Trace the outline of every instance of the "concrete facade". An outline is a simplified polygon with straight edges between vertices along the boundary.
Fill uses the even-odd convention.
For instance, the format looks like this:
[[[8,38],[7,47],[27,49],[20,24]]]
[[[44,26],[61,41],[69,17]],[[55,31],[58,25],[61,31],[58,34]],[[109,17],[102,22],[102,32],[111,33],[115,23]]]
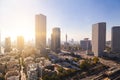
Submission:
[[[80,47],[84,50],[91,50],[91,42],[88,38],[84,38],[86,39],[80,41]]]
[[[93,24],[92,27],[92,51],[96,57],[97,56],[100,57],[104,55],[104,52],[106,40],[106,23],[104,22],[100,22],[102,23]]]
[[[17,49],[21,51],[24,49],[24,37],[22,36],[18,36],[17,39]]]
[[[51,36],[51,49],[56,52],[59,52],[60,51],[61,41],[61,37],[60,39],[61,33],[60,28],[53,28],[53,30]]]
[[[10,37],[6,37],[5,40],[5,48],[4,52],[10,52],[11,50],[11,38]]]
[[[120,52],[120,26],[114,26],[112,29],[112,38],[111,36],[112,43],[112,47],[111,45],[112,52]]]
[[[37,49],[44,48],[46,48],[46,16],[41,14],[39,14],[35,16],[35,45]]]

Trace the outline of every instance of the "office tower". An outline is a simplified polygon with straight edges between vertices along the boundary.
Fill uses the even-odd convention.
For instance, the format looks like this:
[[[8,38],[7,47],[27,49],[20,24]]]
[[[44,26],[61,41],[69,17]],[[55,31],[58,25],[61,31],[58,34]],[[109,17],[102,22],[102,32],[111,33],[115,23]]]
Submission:
[[[51,49],[55,52],[60,52],[61,41],[60,38],[61,35],[60,28],[53,28],[51,38]]]
[[[67,42],[67,33],[66,35],[66,44]]]
[[[5,38],[5,48],[4,52],[10,52],[11,50],[11,41],[10,37],[6,37],[8,38]]]
[[[64,44],[64,49],[68,49],[69,47],[68,38],[67,33],[65,36],[66,40]]]
[[[39,14],[35,16],[35,44],[36,48],[42,50],[44,48],[45,50],[46,46],[46,16],[41,14]]]
[[[24,49],[24,37],[22,36],[18,36],[17,39],[17,49],[21,51]]]
[[[104,22],[100,22],[102,23],[93,24],[92,27],[92,50],[95,56],[96,56],[100,57],[104,55],[104,52],[106,40],[106,23]]]
[[[48,46],[50,49],[51,45],[51,39],[49,37],[48,42]]]
[[[84,40],[81,40],[80,43],[80,47],[84,50],[91,50],[92,45],[91,47],[91,40],[90,42],[89,38],[84,38]]]
[[[120,52],[120,26],[114,26],[112,29],[112,40],[111,38],[112,42],[112,46],[111,49],[112,47],[112,52]]]

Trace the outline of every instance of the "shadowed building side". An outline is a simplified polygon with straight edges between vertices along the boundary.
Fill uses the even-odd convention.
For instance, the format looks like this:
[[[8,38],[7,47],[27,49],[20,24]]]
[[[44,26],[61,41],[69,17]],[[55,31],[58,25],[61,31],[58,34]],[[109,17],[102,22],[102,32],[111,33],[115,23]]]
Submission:
[[[120,26],[114,26],[112,29],[112,38],[111,36],[112,44],[112,48],[111,46],[112,52],[120,52]]]
[[[11,41],[10,37],[6,37],[8,38],[5,38],[5,48],[4,52],[10,52],[11,50]]]
[[[92,27],[92,50],[95,56],[96,56],[100,57],[104,55],[104,52],[106,40],[106,23],[104,22],[100,22],[102,23],[93,24]]]
[[[60,37],[61,35],[60,28],[53,28],[53,30],[51,36],[51,47],[52,51],[56,52],[60,52],[61,45],[61,41]]]

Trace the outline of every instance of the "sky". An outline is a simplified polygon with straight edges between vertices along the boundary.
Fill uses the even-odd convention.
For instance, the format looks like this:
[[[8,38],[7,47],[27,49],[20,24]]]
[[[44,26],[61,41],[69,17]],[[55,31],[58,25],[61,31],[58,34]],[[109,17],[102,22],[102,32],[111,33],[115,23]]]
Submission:
[[[68,37],[68,40],[71,40],[72,38],[76,41],[79,41],[87,37],[91,39],[92,33],[92,24],[94,24],[100,22],[106,22],[107,24],[107,40],[110,40],[111,38],[111,27],[120,25],[120,0],[0,0],[0,24],[1,36],[2,40],[6,39],[4,38],[10,36],[12,40],[15,40],[17,36],[22,35],[25,37],[25,40],[31,40],[35,38],[35,15],[38,14],[42,14],[46,15],[47,19],[47,38],[51,38],[50,37],[52,30],[52,28],[56,27],[60,27],[61,29],[61,40],[64,41],[65,41],[65,36],[67,33]]]

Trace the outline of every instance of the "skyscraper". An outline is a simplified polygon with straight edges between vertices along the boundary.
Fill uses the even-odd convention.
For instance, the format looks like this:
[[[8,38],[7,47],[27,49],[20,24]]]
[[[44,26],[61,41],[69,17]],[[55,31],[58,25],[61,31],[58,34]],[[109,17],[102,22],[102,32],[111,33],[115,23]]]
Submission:
[[[46,48],[46,16],[41,14],[39,14],[35,16],[35,42],[36,48],[42,50],[40,49]]]
[[[3,52],[10,52],[11,50],[11,41],[10,37],[6,37],[8,38],[5,38],[5,51]]]
[[[111,38],[112,42],[112,46],[111,49],[112,47],[112,52],[120,52],[120,26],[114,26],[112,29],[112,37]]]
[[[21,51],[24,49],[24,37],[22,36],[18,36],[17,39],[17,49]]]
[[[51,38],[51,49],[56,52],[60,52],[61,41],[60,38],[61,35],[60,28],[53,28]]]
[[[104,22],[100,22],[102,23],[93,24],[92,27],[92,50],[95,56],[96,56],[100,57],[104,55],[104,52],[106,40],[106,23]]]
[[[65,37],[66,37],[66,44],[67,42],[67,33]]]

